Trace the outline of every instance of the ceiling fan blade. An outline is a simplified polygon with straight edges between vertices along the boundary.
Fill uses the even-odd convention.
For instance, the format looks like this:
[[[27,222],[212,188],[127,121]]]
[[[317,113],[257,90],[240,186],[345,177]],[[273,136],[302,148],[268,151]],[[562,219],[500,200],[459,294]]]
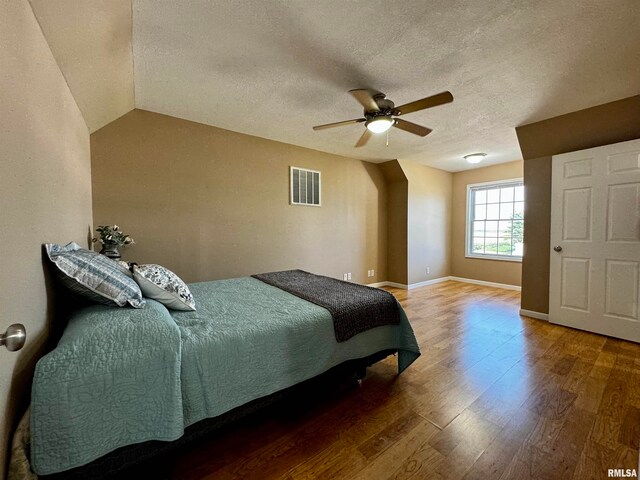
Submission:
[[[348,91],[364,108],[366,112],[373,111],[377,112],[381,110],[380,109],[373,97],[370,91],[365,89],[356,89]]]
[[[450,92],[446,91],[441,93],[399,106],[394,109],[394,115],[403,115],[417,111],[433,107],[452,102],[453,100],[453,96]]]
[[[315,126],[314,125],[313,130],[320,130],[325,129],[342,126],[352,124],[364,122],[367,120],[364,118],[357,118],[359,119],[355,119],[337,122],[321,125]]]
[[[410,122],[400,119],[396,119],[393,126],[395,127],[416,135],[423,137],[427,135],[433,131],[426,127]]]
[[[367,129],[366,128],[364,132],[362,135],[359,139],[355,146],[357,148],[364,146],[368,141],[371,137],[373,135],[371,131]]]

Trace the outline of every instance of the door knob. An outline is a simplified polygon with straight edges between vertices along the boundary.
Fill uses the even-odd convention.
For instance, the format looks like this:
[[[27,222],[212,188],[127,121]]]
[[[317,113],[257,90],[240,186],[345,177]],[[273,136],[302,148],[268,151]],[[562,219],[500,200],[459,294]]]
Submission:
[[[4,346],[10,351],[15,351],[19,350],[24,346],[26,339],[26,330],[23,324],[11,324],[6,330],[3,334],[0,334],[0,346]]]
[[[553,250],[557,252],[561,252],[563,250],[561,246],[556,246],[552,248],[554,249]]]

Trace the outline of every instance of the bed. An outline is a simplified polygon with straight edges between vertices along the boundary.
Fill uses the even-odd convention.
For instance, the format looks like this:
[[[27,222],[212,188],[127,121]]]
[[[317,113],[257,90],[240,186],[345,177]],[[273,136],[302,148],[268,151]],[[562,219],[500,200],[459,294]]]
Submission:
[[[58,477],[65,472],[77,472],[119,454],[121,465],[128,449],[152,443],[156,452],[161,452],[165,445],[179,444],[203,426],[230,416],[244,407],[251,406],[304,382],[346,365],[359,369],[396,351],[399,374],[418,358],[420,351],[408,320],[398,303],[399,324],[376,326],[338,343],[331,313],[327,309],[253,277],[189,284],[199,309],[194,312],[171,311],[149,298],[145,307],[138,309],[94,305],[79,310],[73,314],[57,347],[38,362],[34,376],[31,407],[31,465],[37,475]]]

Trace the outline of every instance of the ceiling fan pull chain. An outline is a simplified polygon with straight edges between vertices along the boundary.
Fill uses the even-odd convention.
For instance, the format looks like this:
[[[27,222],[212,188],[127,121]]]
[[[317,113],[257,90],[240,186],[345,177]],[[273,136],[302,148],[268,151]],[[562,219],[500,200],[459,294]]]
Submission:
[[[390,146],[389,145],[389,132],[387,129],[386,136],[386,147]]]

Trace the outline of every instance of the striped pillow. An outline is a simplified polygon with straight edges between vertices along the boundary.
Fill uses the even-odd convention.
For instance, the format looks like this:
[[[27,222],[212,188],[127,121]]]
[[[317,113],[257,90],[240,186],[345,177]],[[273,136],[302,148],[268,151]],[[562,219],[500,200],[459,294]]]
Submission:
[[[45,247],[48,257],[57,268],[62,283],[73,292],[98,303],[113,305],[124,306],[128,303],[135,308],[142,308],[145,303],[140,289],[134,280],[124,273],[121,266],[115,261],[95,252],[81,248],[78,244],[72,242],[63,247],[56,244],[46,244]]]

